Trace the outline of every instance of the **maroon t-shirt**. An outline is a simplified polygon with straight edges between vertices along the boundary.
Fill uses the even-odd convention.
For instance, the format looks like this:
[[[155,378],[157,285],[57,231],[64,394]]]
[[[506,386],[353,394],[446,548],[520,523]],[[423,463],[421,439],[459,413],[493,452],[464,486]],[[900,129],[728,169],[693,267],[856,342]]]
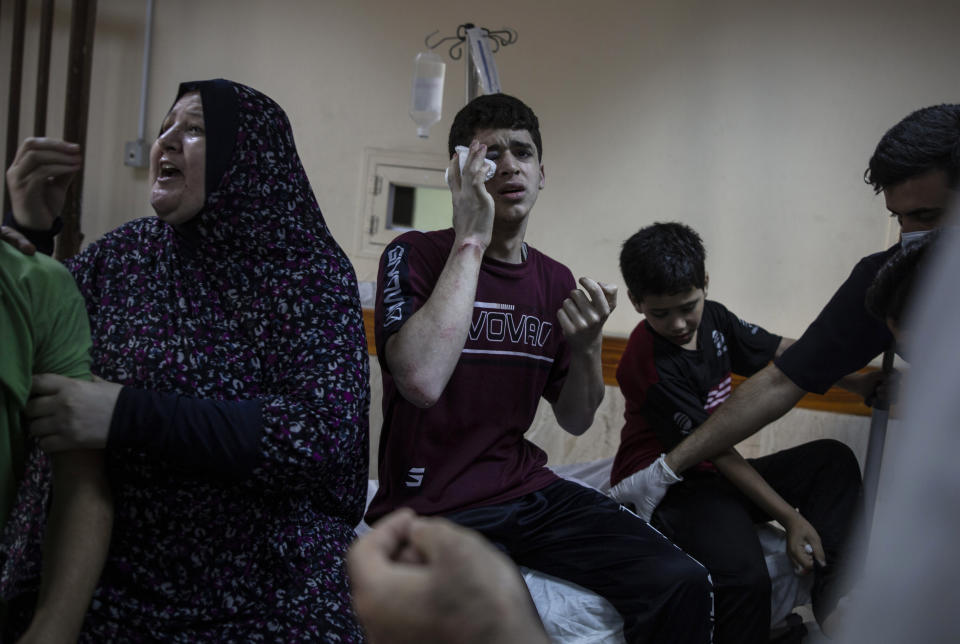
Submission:
[[[471,329],[457,365],[438,403],[425,410],[412,405],[398,392],[385,360],[385,342],[426,302],[448,258],[454,239],[453,229],[428,233],[410,232],[399,237],[384,250],[379,270],[375,320],[378,355],[383,374],[383,423],[379,448],[379,489],[365,516],[370,523],[399,506],[407,506],[422,514],[438,514],[506,501],[545,487],[558,478],[545,467],[547,459],[543,451],[522,437],[534,418],[541,396],[554,403],[560,393],[569,363],[568,348],[555,315],[576,284],[569,269],[529,246],[525,262],[512,264],[484,258],[475,297]]]

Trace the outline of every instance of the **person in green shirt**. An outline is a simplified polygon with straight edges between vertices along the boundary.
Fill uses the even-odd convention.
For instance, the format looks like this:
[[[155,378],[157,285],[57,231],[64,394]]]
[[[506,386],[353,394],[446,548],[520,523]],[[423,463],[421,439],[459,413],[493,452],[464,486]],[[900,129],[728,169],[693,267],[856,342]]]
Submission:
[[[22,418],[32,387],[38,384],[33,374],[54,373],[73,378],[91,379],[90,336],[86,307],[70,273],[57,261],[41,254],[23,254],[31,249],[0,242],[0,530],[0,618],[5,624],[7,611],[19,610],[23,597],[8,597],[20,589],[27,567],[17,557],[28,535],[23,526],[6,525],[22,477],[40,462],[39,447],[29,439]],[[33,620],[19,642],[75,641],[107,553],[113,514],[112,500],[104,472],[103,453],[99,450],[74,450],[52,455],[52,494],[43,547],[43,572]]]

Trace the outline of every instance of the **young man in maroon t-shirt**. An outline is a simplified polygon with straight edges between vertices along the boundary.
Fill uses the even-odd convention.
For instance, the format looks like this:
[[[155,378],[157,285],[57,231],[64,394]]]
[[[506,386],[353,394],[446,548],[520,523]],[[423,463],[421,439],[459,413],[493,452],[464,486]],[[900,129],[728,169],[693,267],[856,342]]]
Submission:
[[[403,505],[423,514],[440,514],[482,533],[520,564],[582,585],[607,598],[623,616],[627,641],[708,642],[711,634],[712,588],[706,570],[640,519],[597,491],[558,478],[546,466],[546,454],[524,438],[542,396],[551,402],[558,424],[577,436],[589,427],[604,392],[600,360],[602,325],[615,305],[615,288],[581,277],[579,290],[569,269],[524,243],[527,221],[544,181],[541,140],[536,115],[518,99],[500,94],[478,97],[459,112],[450,131],[449,147],[470,146],[462,174],[454,154],[448,179],[453,198],[453,229],[402,235],[385,249],[380,266],[376,311],[377,348],[384,379],[384,419],[380,447],[380,488],[366,515],[370,522]],[[485,181],[484,158],[496,162],[495,173]]]

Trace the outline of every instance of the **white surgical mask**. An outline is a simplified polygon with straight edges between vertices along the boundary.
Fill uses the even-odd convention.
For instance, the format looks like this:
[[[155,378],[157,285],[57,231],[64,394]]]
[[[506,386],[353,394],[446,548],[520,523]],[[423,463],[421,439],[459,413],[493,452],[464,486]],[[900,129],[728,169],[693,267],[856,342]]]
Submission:
[[[922,230],[913,232],[901,233],[901,248],[905,249],[911,245],[918,242],[926,235],[932,231],[928,230]]]

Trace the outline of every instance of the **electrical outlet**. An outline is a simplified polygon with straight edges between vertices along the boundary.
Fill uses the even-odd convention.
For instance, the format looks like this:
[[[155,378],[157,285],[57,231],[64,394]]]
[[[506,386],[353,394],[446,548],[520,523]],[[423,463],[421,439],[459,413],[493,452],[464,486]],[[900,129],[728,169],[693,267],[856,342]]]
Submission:
[[[137,139],[139,140],[126,142],[124,156],[124,164],[131,167],[144,168],[148,167],[149,152],[150,146],[142,139]]]

